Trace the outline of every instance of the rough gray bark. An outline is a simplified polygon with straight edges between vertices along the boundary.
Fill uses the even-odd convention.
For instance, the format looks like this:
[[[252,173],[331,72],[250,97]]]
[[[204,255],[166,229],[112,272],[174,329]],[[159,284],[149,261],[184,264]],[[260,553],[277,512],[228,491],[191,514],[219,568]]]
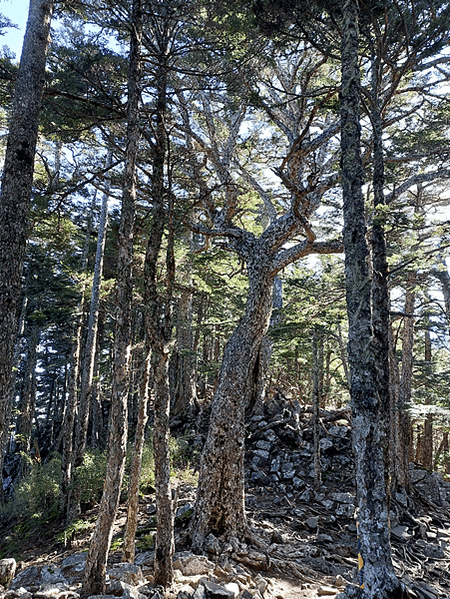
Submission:
[[[165,587],[171,584],[173,579],[172,559],[174,551],[173,513],[170,480],[169,420],[170,408],[169,367],[170,345],[172,333],[173,285],[175,275],[173,217],[173,192],[165,185],[165,169],[168,152],[166,127],[168,72],[167,57],[169,42],[170,19],[163,19],[161,25],[163,33],[158,48],[159,63],[156,74],[157,90],[155,139],[155,149],[153,165],[152,199],[153,203],[152,223],[149,235],[144,266],[144,293],[146,333],[152,356],[154,379],[154,427],[153,446],[155,466],[155,492],[157,523],[155,550],[155,582]],[[164,296],[157,291],[157,261],[162,249],[163,235],[167,226],[168,236],[166,255],[166,287]]]
[[[423,432],[423,436],[420,455],[418,460],[427,470],[432,471],[433,469],[433,417],[431,414],[427,414],[425,418]],[[424,357],[425,361],[425,370],[428,377],[432,377],[432,358],[431,339],[429,330],[425,330],[425,353]],[[427,398],[424,404],[430,405],[432,400]]]
[[[38,132],[38,123],[44,79],[50,27],[53,10],[53,0],[31,0],[18,74],[16,81],[12,105],[0,196],[0,304],[2,308],[0,313],[0,430],[2,437],[9,431],[10,419],[10,411],[7,407],[11,391],[11,379],[14,362],[14,349],[18,324],[18,309],[22,284],[22,274],[24,257],[29,228],[30,201],[34,169],[34,161]],[[0,440],[0,451],[4,450],[4,441]]]
[[[319,333],[316,327],[313,331],[313,396],[312,400],[313,406],[313,415],[312,420],[313,424],[314,446],[314,487],[317,491],[321,484],[320,444],[319,427],[319,414],[321,399],[320,387],[321,369],[321,363],[319,353]]]
[[[131,468],[128,492],[127,518],[124,536],[123,553],[123,562],[134,563],[135,549],[135,540],[137,525],[139,506],[139,486],[145,437],[145,429],[148,418],[149,385],[150,369],[150,357],[148,353],[144,363],[140,388],[138,414]]]
[[[405,292],[404,315],[404,320],[402,336],[402,355],[399,397],[399,404],[393,414],[397,424],[396,429],[396,447],[394,467],[397,482],[403,490],[407,491],[410,487],[409,474],[409,466],[412,440],[411,435],[411,419],[408,411],[411,403],[412,380],[414,357],[413,351],[414,339],[414,322],[415,296],[414,287],[416,280],[416,273],[410,272],[407,276],[407,280]]]
[[[388,424],[386,417],[386,407],[377,387],[377,373],[372,342],[371,299],[371,287],[368,266],[368,251],[365,235],[366,230],[363,192],[362,194],[363,174],[360,143],[360,108],[359,104],[360,80],[358,57],[358,3],[354,0],[345,0],[342,9],[343,13],[341,55],[341,157],[344,215],[344,237],[347,310],[349,325],[349,360],[351,384],[351,401],[353,417],[353,441],[356,463],[356,481],[360,552],[364,563],[362,596],[372,598],[402,596],[404,590],[393,570],[390,547],[388,498],[386,477]]]
[[[245,312],[225,347],[218,383],[212,403],[210,424],[207,438],[202,454],[199,472],[199,481],[195,511],[191,526],[192,545],[195,550],[203,549],[208,535],[213,534],[234,543],[238,538],[246,537],[247,527],[244,506],[244,449],[245,439],[244,416],[251,389],[250,383],[263,338],[268,328],[272,311],[273,280],[281,265],[286,265],[287,255],[292,260],[315,252],[320,253],[341,252],[340,243],[303,242],[293,250],[283,250],[277,256],[277,229],[283,225],[278,221],[258,239],[243,235],[241,252],[245,248],[248,262],[247,269],[249,287]],[[275,247],[275,253],[270,251],[272,245],[264,235],[269,236]]]
[[[106,565],[112,536],[113,526],[118,507],[125,463],[126,451],[128,416],[127,411],[130,374],[132,306],[133,278],[133,250],[136,192],[136,165],[140,139],[139,124],[140,85],[141,75],[141,51],[142,29],[141,0],[133,0],[130,28],[130,42],[128,84],[127,129],[127,140],[124,185],[119,233],[119,250],[117,270],[116,312],[114,346],[114,362],[113,383],[109,424],[107,467],[103,493],[97,522],[86,563],[81,593],[82,597],[105,593]]]

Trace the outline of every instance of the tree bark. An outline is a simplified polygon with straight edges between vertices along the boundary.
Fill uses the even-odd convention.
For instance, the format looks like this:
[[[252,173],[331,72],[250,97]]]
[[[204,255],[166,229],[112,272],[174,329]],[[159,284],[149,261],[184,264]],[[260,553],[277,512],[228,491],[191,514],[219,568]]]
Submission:
[[[81,355],[82,334],[85,299],[86,282],[84,274],[87,267],[90,239],[92,228],[92,217],[95,206],[96,193],[91,203],[89,215],[87,221],[87,228],[80,268],[82,275],[82,280],[79,298],[76,310],[72,336],[72,348],[70,360],[70,368],[68,386],[68,395],[65,407],[61,429],[62,443],[61,486],[60,503],[61,519],[67,523],[75,517],[80,502],[70,500],[73,469],[74,427],[77,411],[77,395]]]
[[[125,463],[128,419],[127,411],[130,373],[131,347],[132,337],[131,333],[133,281],[133,251],[136,191],[136,166],[140,140],[139,117],[141,66],[142,16],[141,0],[133,0],[130,28],[130,43],[128,83],[127,130],[127,143],[125,165],[125,175],[119,235],[119,252],[117,270],[117,297],[114,345],[114,368],[109,427],[107,469],[102,498],[97,522],[86,563],[81,593],[82,597],[105,593],[106,565],[112,536],[113,526],[118,507]]]
[[[403,589],[394,572],[391,557],[389,533],[389,515],[386,473],[388,424],[384,394],[377,388],[377,372],[372,341],[371,288],[368,266],[368,250],[365,237],[366,227],[365,222],[364,199],[362,191],[363,175],[360,142],[360,78],[358,57],[358,3],[354,0],[346,0],[342,8],[343,14],[341,56],[341,157],[344,213],[344,237],[347,310],[349,325],[349,358],[353,423],[353,441],[356,463],[356,480],[360,554],[364,563],[363,572],[362,593],[364,597],[377,598],[402,595]]]
[[[31,194],[33,178],[35,153],[38,134],[38,124],[44,80],[51,19],[53,12],[53,0],[30,0],[30,4],[19,69],[14,90],[0,196],[0,361],[0,434],[4,437],[9,430],[11,414],[7,407],[11,391],[11,380],[14,363],[14,349],[18,327],[18,309],[22,284],[22,273],[26,244],[30,225],[29,220]],[[0,439],[1,463],[3,463],[3,454],[5,442]],[[2,477],[0,473],[0,481],[2,485]]]
[[[138,415],[135,437],[135,441],[133,453],[128,492],[127,518],[124,537],[123,554],[123,562],[134,563],[135,549],[135,540],[139,507],[139,486],[145,437],[145,429],[148,418],[149,385],[150,369],[150,357],[148,353],[144,363],[140,388]]]
[[[74,467],[80,467],[83,461],[86,445],[89,417],[92,401],[94,369],[95,365],[97,335],[99,315],[100,289],[103,273],[103,263],[106,240],[106,235],[108,219],[108,204],[110,184],[108,180],[102,199],[100,217],[98,228],[97,243],[93,281],[92,285],[87,337],[85,347],[79,402],[79,406],[74,461]],[[108,149],[106,168],[110,168],[112,161],[112,150]]]
[[[244,506],[244,449],[245,437],[244,420],[245,408],[248,401],[249,381],[256,362],[262,339],[268,328],[272,307],[273,275],[267,267],[267,258],[262,252],[256,254],[248,266],[249,288],[245,314],[226,345],[217,388],[212,402],[210,426],[199,469],[199,483],[191,533],[193,550],[200,550],[204,547],[206,538],[210,533],[232,540],[238,537],[246,537],[247,525]]]

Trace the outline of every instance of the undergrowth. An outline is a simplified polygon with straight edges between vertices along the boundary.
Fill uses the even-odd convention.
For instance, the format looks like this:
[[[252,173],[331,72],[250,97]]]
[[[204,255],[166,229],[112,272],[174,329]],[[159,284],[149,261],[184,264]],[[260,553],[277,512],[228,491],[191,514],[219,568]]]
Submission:
[[[0,520],[15,522],[7,537],[0,538],[0,558],[16,556],[20,559],[24,545],[24,541],[47,531],[49,524],[58,522],[60,517],[61,456],[55,453],[46,463],[30,464],[30,471],[17,485],[12,496],[0,510]],[[100,502],[106,470],[106,453],[98,450],[88,450],[85,455],[83,465],[77,469],[73,485],[79,488],[82,508],[91,507]],[[172,477],[178,481],[195,484],[197,476],[194,467],[198,457],[198,451],[192,449],[188,437],[170,438],[171,468]],[[140,493],[151,495],[154,491],[154,465],[151,435],[144,447],[140,484]],[[63,544],[69,539],[91,527],[92,523],[82,518],[67,525],[65,530],[56,535],[55,540]],[[126,492],[132,453],[130,449],[127,461],[127,465],[122,490]],[[139,541],[147,546],[151,543],[152,534]]]

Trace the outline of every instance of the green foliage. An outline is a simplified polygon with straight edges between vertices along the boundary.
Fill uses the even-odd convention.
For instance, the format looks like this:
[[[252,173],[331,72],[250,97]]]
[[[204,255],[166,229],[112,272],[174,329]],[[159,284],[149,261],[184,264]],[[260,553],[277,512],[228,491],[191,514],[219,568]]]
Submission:
[[[0,514],[14,517],[21,521],[22,532],[26,532],[37,525],[42,526],[56,519],[59,515],[59,492],[61,472],[61,464],[60,457],[56,455],[45,464],[37,464],[33,463],[29,474],[23,478],[15,490],[14,495],[0,510]]]
[[[99,501],[102,493],[106,470],[106,453],[96,449],[88,449],[85,454],[83,463],[76,471],[76,477],[72,484],[81,490],[81,502],[87,504],[95,503]]]
[[[78,519],[72,522],[60,533],[55,536],[55,540],[65,546],[67,542],[67,540],[73,537],[77,534],[84,531],[91,529],[93,525],[97,518],[95,517],[88,519]]]

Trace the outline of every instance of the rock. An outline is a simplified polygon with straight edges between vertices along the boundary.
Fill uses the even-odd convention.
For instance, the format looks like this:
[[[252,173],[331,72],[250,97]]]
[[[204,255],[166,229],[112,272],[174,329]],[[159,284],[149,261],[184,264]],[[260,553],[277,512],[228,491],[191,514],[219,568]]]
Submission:
[[[11,589],[17,589],[23,587],[33,589],[38,589],[40,582],[40,569],[35,566],[31,566],[20,572],[13,580],[10,586]]]
[[[238,596],[240,592],[240,588],[239,585],[233,582],[230,582],[226,584],[225,583],[224,588],[227,590],[232,592],[234,597],[236,597]]]
[[[306,526],[311,529],[316,529],[318,525],[318,521],[319,521],[318,517],[314,516],[315,517],[309,517],[305,522]]]
[[[147,595],[145,595],[139,592],[139,589],[132,585],[126,583],[120,580],[112,579],[107,587],[108,592],[116,597],[123,597],[127,599],[147,599]]]
[[[112,568],[107,571],[107,573],[112,580],[118,580],[125,583],[129,585],[136,586],[146,581],[142,573],[141,567],[135,564],[126,563],[122,563],[116,565]]]
[[[349,504],[354,505],[355,499],[355,498],[352,494],[348,493],[333,493],[332,496],[333,500],[339,503],[345,504]]]
[[[184,576],[192,576],[209,574],[214,571],[215,565],[204,556],[200,556],[185,552],[174,559],[173,567],[179,569]]]
[[[11,583],[13,581],[17,566],[16,560],[12,558],[0,559],[0,585],[4,587],[8,587]]]
[[[408,527],[406,526],[397,526],[391,529],[391,535],[392,535],[398,539],[404,541],[410,538],[411,536],[412,535],[408,533]]]
[[[68,581],[63,574],[60,568],[56,568],[48,566],[44,566],[41,571],[41,579],[43,584],[57,586],[63,585],[64,586],[68,586],[69,582]]]
[[[408,498],[406,494],[396,492],[394,495],[394,496],[396,500],[402,507],[407,508],[408,506]]]
[[[8,590],[4,595],[4,599],[32,599],[33,596],[32,593],[23,587],[20,587],[20,588],[12,590]]]
[[[206,599],[234,599],[235,595],[233,591],[226,588],[214,582],[210,581],[201,581],[201,585],[204,587],[205,591]]]
[[[116,599],[116,596],[114,595],[92,595],[87,598],[88,599]]]
[[[154,551],[147,551],[149,552],[145,552],[137,554],[135,560],[135,565],[142,566],[153,567],[154,563]]]
[[[195,591],[192,597],[192,599],[206,599],[206,593],[205,589],[203,585],[199,585]]]
[[[324,451],[325,451],[333,447],[334,445],[332,440],[326,437],[320,439],[319,444],[321,450]]]
[[[39,590],[33,594],[33,599],[57,599],[61,597],[68,598],[78,599],[79,597],[78,593],[76,593],[60,586],[52,585],[46,585],[39,588]]]
[[[193,512],[193,507],[190,503],[186,503],[177,510],[175,518],[180,521],[181,520],[185,521],[189,519],[192,516]]]
[[[206,537],[205,542],[205,548],[206,552],[213,555],[217,555],[220,553],[221,549],[220,543],[216,537],[211,533]]]
[[[78,553],[70,556],[64,559],[61,564],[61,571],[64,576],[69,576],[80,573],[84,571],[86,561],[87,553]]]
[[[256,447],[261,450],[264,450],[267,454],[272,448],[272,443],[268,441],[264,440],[261,440],[256,443]]]
[[[434,559],[441,559],[445,558],[445,553],[441,546],[436,544],[428,543],[422,540],[417,540],[415,544],[425,556]]]

